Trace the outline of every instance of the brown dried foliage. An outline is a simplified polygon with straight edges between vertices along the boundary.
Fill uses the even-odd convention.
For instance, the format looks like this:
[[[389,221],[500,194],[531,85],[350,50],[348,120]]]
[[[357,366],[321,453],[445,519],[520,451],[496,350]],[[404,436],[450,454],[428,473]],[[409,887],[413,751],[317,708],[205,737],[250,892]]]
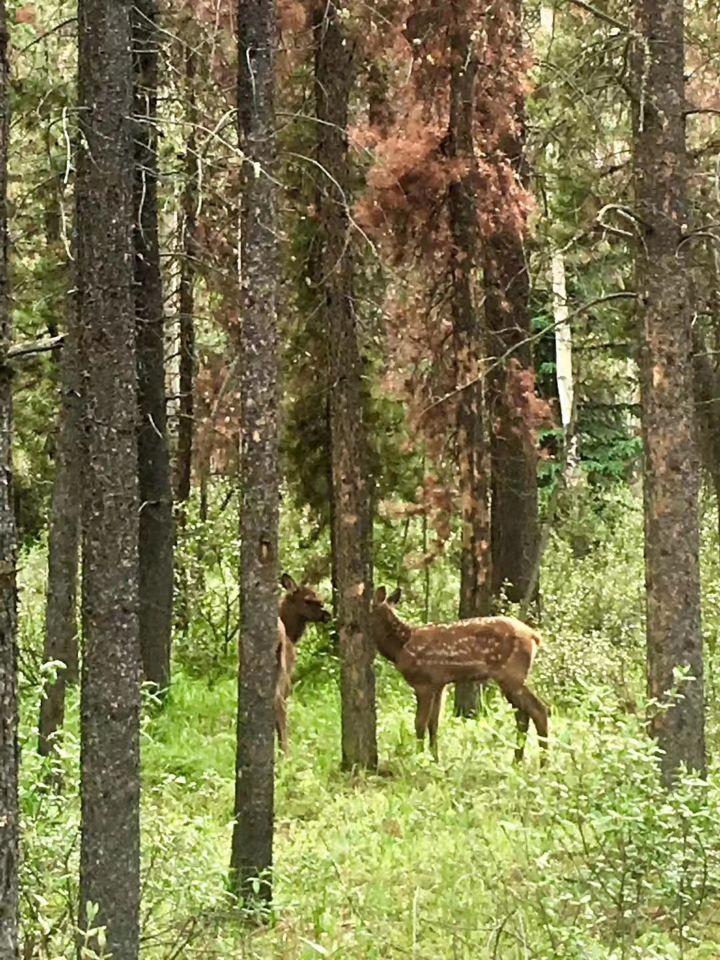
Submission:
[[[452,17],[463,19],[473,35],[473,53],[478,62],[474,101],[474,170],[475,214],[480,242],[501,235],[525,236],[533,204],[509,155],[517,139],[518,105],[527,92],[528,57],[518,52],[516,6],[513,0],[476,0],[439,4],[425,0],[410,0],[384,12],[387,18],[369,41],[378,38],[377,52],[392,105],[392,122],[382,110],[383,126],[366,120],[353,131],[356,142],[373,150],[374,162],[368,176],[368,189],[355,208],[357,219],[378,244],[395,270],[387,299],[389,361],[384,386],[407,403],[413,437],[421,436],[432,462],[441,467],[456,418],[456,397],[434,407],[436,400],[455,391],[462,375],[453,356],[449,305],[450,277],[453,256],[448,219],[449,186],[468,175],[467,165],[448,155]],[[538,427],[548,421],[549,409],[535,394],[533,374],[512,360],[508,385],[517,417],[513,425],[534,446]]]

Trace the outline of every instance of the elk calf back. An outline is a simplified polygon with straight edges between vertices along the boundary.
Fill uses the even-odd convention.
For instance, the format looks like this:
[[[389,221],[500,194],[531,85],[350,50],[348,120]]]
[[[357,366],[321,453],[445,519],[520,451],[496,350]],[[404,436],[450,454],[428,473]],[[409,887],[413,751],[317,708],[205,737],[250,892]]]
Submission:
[[[540,641],[538,633],[517,619],[509,617],[486,617],[467,620],[448,625],[431,625],[412,628],[410,638],[398,655],[396,665],[410,684],[423,683],[435,685],[474,680],[494,679],[504,688],[514,689],[524,683],[531,669]]]

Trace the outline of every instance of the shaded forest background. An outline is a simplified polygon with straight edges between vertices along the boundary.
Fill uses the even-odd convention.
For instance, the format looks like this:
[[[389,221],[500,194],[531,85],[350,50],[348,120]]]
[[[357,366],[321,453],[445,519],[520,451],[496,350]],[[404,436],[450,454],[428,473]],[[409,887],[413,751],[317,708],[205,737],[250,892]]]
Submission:
[[[139,636],[146,686],[139,731],[142,766],[142,955],[149,957],[484,957],[713,958],[720,952],[717,756],[720,604],[718,390],[720,328],[718,3],[711,0],[685,2],[685,67],[686,205],[668,266],[654,251],[637,176],[646,74],[638,70],[639,31],[654,6],[614,1],[319,4],[279,0],[274,109],[277,158],[244,164],[252,118],[239,95],[236,6],[212,0],[143,3],[134,7],[134,240],[139,398]],[[93,253],[77,247],[76,187],[81,170],[76,3],[7,3],[11,63],[8,197],[11,269],[14,500],[18,545],[22,863],[20,905],[26,958],[70,957],[84,935],[87,957],[103,956],[103,941],[78,912],[81,712],[75,634],[81,495],[91,499],[80,441],[82,298],[76,271]],[[336,614],[333,624],[313,627],[301,643],[290,715],[290,754],[275,764],[274,911],[266,927],[247,925],[227,878],[233,830],[238,645],[247,592],[249,495],[263,477],[279,511],[278,567],[316,588]],[[525,767],[511,767],[511,712],[493,692],[459,686],[445,710],[440,764],[416,753],[408,688],[388,664],[376,660],[372,678],[365,600],[347,584],[402,585],[404,616],[418,624],[500,612],[531,618],[544,635],[533,682],[553,709],[553,760],[541,774],[534,741]],[[656,560],[680,626],[648,625],[644,537],[643,388],[648,423],[648,330],[640,288],[657,265],[680,304],[660,335],[687,339],[676,404],[666,398],[664,434],[689,440],[677,473],[690,500],[672,505],[677,525],[653,541],[678,548]],[[247,444],[272,410],[273,384],[253,414],[247,414],[249,316],[261,328],[268,301],[239,290],[238,275],[274,282],[279,368],[279,461],[251,462]],[[668,683],[652,668],[686,638],[691,652],[669,698],[685,695],[687,725],[662,759],[645,723],[662,727]],[[701,589],[692,591],[695,448],[703,469],[699,506]],[[274,211],[272,230],[238,238],[253,205]],[[251,613],[274,624],[276,579]],[[704,671],[705,717],[692,692],[698,659]]]

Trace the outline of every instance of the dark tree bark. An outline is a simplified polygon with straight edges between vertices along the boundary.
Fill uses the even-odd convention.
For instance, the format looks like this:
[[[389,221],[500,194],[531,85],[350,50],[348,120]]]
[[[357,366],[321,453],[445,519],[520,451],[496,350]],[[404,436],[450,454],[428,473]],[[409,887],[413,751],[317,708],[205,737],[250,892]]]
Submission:
[[[492,484],[492,592],[496,597],[504,587],[508,600],[522,602],[528,590],[539,546],[537,455],[532,431],[523,420],[523,410],[518,407],[518,388],[526,372],[532,370],[532,356],[529,341],[531,326],[529,305],[530,279],[521,232],[497,231],[486,240],[484,253],[485,307],[491,368],[488,384],[490,421],[493,425],[491,440]],[[524,100],[519,92],[515,102],[516,123],[500,144],[501,157],[510,161],[520,182],[526,181],[524,138]],[[512,43],[522,56],[521,0],[513,0]],[[494,30],[491,23],[489,43],[493,43]],[[505,37],[494,42],[508,42]]]
[[[692,332],[694,387],[696,418],[701,459],[709,477],[720,506],[720,376],[711,360],[707,342],[701,331],[694,327]]]
[[[13,424],[11,374],[6,359],[11,340],[11,325],[8,290],[7,167],[9,124],[9,81],[7,20],[4,0],[0,0],[0,959],[11,960],[18,958],[18,876],[19,854],[18,765],[18,716],[16,606],[16,535],[12,481],[12,428]]]
[[[716,366],[711,360],[706,339],[702,332],[694,324],[692,332],[693,354],[694,392],[697,433],[702,465],[712,486],[716,501],[717,545],[720,546],[720,380]]]
[[[720,284],[714,238],[708,238],[706,242],[706,258],[701,267],[707,279],[706,308],[709,315],[709,329],[705,335],[697,323],[693,324],[692,333],[696,416],[702,463],[711,481],[716,500],[718,541],[720,547],[720,370],[717,359],[717,346],[720,341]]]
[[[458,385],[477,380],[484,357],[484,329],[477,310],[474,274],[477,263],[478,236],[475,181],[477,174],[474,150],[473,124],[475,83],[478,66],[473,48],[472,33],[475,25],[469,21],[461,3],[453,3],[453,17],[450,30],[451,78],[448,149],[450,156],[459,162],[460,173],[449,190],[449,212],[452,241],[451,262],[451,309]],[[462,535],[459,616],[465,618],[488,615],[490,602],[490,561],[489,458],[486,415],[482,384],[478,382],[459,394],[457,414],[458,483],[461,503]],[[479,684],[468,682],[455,685],[455,715],[470,717],[477,712]]]
[[[139,412],[138,465],[140,508],[139,539],[139,628],[144,677],[159,691],[166,691],[170,682],[174,539],[172,493],[166,417],[163,293],[159,249],[157,187],[158,171],[156,114],[159,58],[159,37],[156,0],[135,0],[133,11],[133,34],[135,137],[135,211],[134,215],[135,291]]]
[[[185,56],[185,78],[187,82],[187,111],[188,137],[185,152],[185,189],[183,193],[183,251],[180,269],[180,421],[178,425],[177,468],[176,496],[179,503],[186,503],[190,498],[194,428],[195,398],[195,279],[197,264],[196,233],[197,227],[198,177],[197,138],[197,105],[195,99],[195,51],[189,48]]]
[[[241,219],[241,266],[242,318],[239,350],[242,358],[241,389],[242,416],[241,611],[235,807],[231,868],[236,893],[254,899],[252,878],[261,878],[259,898],[270,901],[274,818],[274,700],[278,619],[278,525],[279,503],[278,396],[278,343],[277,320],[278,268],[276,195],[275,52],[278,45],[275,0],[255,0],[239,5],[238,37],[239,57],[238,110],[240,143],[244,156]]]
[[[176,537],[181,538],[187,526],[186,506],[191,494],[193,456],[196,358],[195,335],[195,284],[197,268],[197,243],[198,163],[196,130],[198,118],[195,90],[196,56],[194,49],[189,44],[185,53],[186,106],[187,136],[185,156],[185,182],[182,201],[183,223],[179,294],[179,399],[175,477],[176,519]],[[189,580],[187,570],[178,566],[176,612],[178,628],[184,635],[189,628],[190,616]]]
[[[329,411],[332,488],[332,544],[341,668],[342,767],[377,768],[375,681],[373,662],[375,649],[370,632],[369,606],[372,584],[371,555],[372,500],[362,384],[363,372],[353,291],[354,272],[348,207],[351,185],[347,135],[348,105],[355,72],[353,44],[341,28],[342,5],[329,2],[321,7],[314,24],[316,48],[315,89],[317,124],[317,159],[326,172],[320,184],[318,199],[319,242],[323,253],[322,305],[329,347],[330,371]]]
[[[692,681],[682,686],[683,698],[669,709],[656,712],[651,725],[662,751],[662,771],[665,782],[671,784],[681,764],[702,772],[705,764],[703,660],[700,607],[698,507],[699,465],[693,427],[694,416],[691,353],[692,308],[687,260],[688,244],[683,242],[688,223],[683,24],[683,0],[635,0],[636,49],[634,55],[634,169],[636,206],[640,236],[636,252],[636,284],[641,332],[641,379],[645,465],[645,552],[647,604],[648,693],[661,700],[673,686],[675,667],[688,668]]]
[[[389,79],[386,71],[378,62],[373,62],[369,67],[367,80],[368,96],[368,121],[371,127],[382,135],[386,135],[393,122],[393,111],[389,96]]]
[[[91,926],[106,925],[108,950],[115,960],[135,960],[139,952],[139,775],[140,657],[138,630],[138,559],[137,406],[133,288],[133,149],[130,0],[81,0],[78,13],[79,45],[79,117],[81,136],[76,185],[82,415],[84,447],[82,525],[82,606],[83,648],[81,715],[81,793],[80,926],[87,925],[87,903],[99,906]]]
[[[504,362],[494,369],[489,381],[490,413],[494,427],[491,442],[492,470],[492,543],[493,593],[496,597],[502,590],[511,602],[522,602],[529,588],[539,540],[537,473],[537,454],[532,436],[513,400],[513,379],[519,384],[524,371],[532,369],[532,360],[527,342],[530,326],[528,304],[529,286],[525,259],[520,238],[494,238],[485,264],[486,294],[486,316],[488,324],[491,362],[510,353],[513,360]]]
[[[64,726],[66,686],[79,681],[77,590],[79,557],[81,490],[80,406],[78,358],[77,297],[67,298],[66,333],[61,337],[60,348],[51,355],[59,369],[60,399],[56,430],[55,467],[49,521],[47,582],[43,660],[63,663],[65,668],[58,668],[55,680],[47,686],[40,706],[38,752],[43,756],[49,755],[56,745],[56,735]],[[47,246],[62,247],[62,178],[54,178],[48,198],[45,219]],[[70,261],[64,259],[59,269],[66,284],[72,285]],[[60,772],[56,767],[50,778],[60,787]],[[53,323],[48,331],[54,339],[58,335],[57,325]]]
[[[195,92],[196,54],[189,46],[185,55],[185,68],[188,133],[185,160],[185,184],[182,203],[183,211],[183,242],[179,292],[180,337],[179,380],[180,395],[176,471],[176,499],[179,504],[187,502],[190,497],[194,430],[194,384],[196,367],[194,314],[195,310],[195,283],[197,260],[196,238],[198,190],[198,165],[196,128],[198,119]]]
[[[79,439],[80,423],[79,372],[78,367],[76,318],[70,318],[71,327],[65,338],[61,355],[61,396],[48,547],[48,578],[43,661],[62,661],[66,668],[58,670],[55,681],[48,686],[40,708],[39,733],[39,754],[48,756],[53,749],[57,732],[63,729],[64,719],[66,684],[78,682],[78,639],[76,603],[80,532],[80,506],[82,477]]]

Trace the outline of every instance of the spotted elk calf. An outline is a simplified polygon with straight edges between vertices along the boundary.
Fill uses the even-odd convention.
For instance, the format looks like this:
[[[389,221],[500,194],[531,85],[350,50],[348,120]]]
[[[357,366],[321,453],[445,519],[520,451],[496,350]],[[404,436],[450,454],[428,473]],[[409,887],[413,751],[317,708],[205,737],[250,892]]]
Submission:
[[[287,720],[287,708],[297,656],[296,646],[302,637],[309,623],[326,623],[330,621],[331,615],[315,592],[307,586],[299,586],[291,576],[286,573],[281,576],[281,584],[286,592],[281,601],[279,609],[277,658],[278,670],[275,693],[275,706],[276,728],[281,750],[286,754],[288,749]]]
[[[410,626],[399,618],[393,608],[400,598],[400,589],[388,598],[384,587],[375,592],[372,610],[372,623],[375,642],[380,653],[396,667],[415,692],[417,703],[415,724],[418,740],[423,743],[427,731],[433,757],[438,760],[437,733],[444,688],[448,684],[463,681],[495,681],[515,710],[518,735],[515,760],[522,760],[529,721],[532,717],[542,749],[547,747],[548,727],[548,708],[525,684],[541,641],[538,633],[517,619],[501,616],[470,619],[447,625]]]

